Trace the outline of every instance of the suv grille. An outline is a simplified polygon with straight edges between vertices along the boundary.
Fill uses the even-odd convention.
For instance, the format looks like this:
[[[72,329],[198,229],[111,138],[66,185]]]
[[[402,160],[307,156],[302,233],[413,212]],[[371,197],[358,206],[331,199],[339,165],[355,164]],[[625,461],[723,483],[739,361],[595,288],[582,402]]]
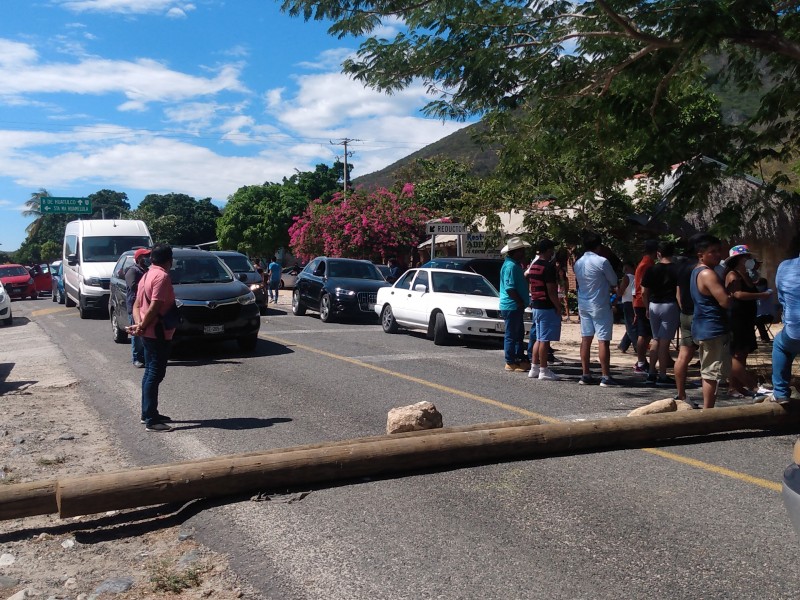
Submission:
[[[374,310],[374,306],[377,300],[377,292],[359,292],[357,295],[358,302],[360,310],[364,312],[371,312]],[[373,307],[373,308],[370,308],[370,303]]]
[[[239,318],[241,311],[241,305],[237,302],[231,304],[227,304],[213,308],[201,306],[184,306],[179,309],[183,319],[191,323],[204,325],[211,324],[222,324],[234,321]]]

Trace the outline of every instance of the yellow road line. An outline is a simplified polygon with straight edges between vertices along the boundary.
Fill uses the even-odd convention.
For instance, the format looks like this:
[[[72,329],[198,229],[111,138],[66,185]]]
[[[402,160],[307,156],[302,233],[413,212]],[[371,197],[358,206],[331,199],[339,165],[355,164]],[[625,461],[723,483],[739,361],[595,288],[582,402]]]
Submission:
[[[440,391],[476,401],[533,418],[538,418],[544,422],[553,423],[563,422],[561,420],[511,405],[489,398],[467,392],[394,371],[358,360],[281,338],[263,335],[259,335],[263,339],[289,346],[365,368],[431,388]],[[651,454],[723,476],[731,478],[774,491],[781,492],[781,484],[772,481],[752,476],[716,465],[659,449],[653,448],[642,448],[643,451]]]
[[[72,310],[74,309],[59,306],[59,307],[35,310],[31,312],[31,316],[35,317],[49,315]]]

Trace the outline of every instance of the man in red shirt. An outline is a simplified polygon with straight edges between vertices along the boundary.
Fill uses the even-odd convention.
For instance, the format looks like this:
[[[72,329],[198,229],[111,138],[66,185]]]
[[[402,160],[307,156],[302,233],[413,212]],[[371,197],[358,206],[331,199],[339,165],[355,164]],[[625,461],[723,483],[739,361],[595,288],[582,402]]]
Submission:
[[[655,263],[658,247],[658,240],[646,240],[645,245],[645,252],[635,271],[634,278],[634,287],[633,306],[635,315],[634,322],[638,337],[636,345],[637,353],[637,362],[634,368],[634,373],[648,375],[647,355],[652,337],[652,333],[643,296],[642,283],[645,274]],[[652,356],[651,360],[656,359]]]
[[[142,381],[142,399],[141,420],[145,425],[147,431],[158,432],[172,431],[169,417],[158,412],[158,400],[159,386],[165,377],[171,342],[177,323],[174,291],[169,274],[173,260],[172,248],[168,245],[156,244],[151,251],[151,267],[140,281],[133,312],[135,324],[128,329],[130,334],[142,336],[145,356],[145,369]]]

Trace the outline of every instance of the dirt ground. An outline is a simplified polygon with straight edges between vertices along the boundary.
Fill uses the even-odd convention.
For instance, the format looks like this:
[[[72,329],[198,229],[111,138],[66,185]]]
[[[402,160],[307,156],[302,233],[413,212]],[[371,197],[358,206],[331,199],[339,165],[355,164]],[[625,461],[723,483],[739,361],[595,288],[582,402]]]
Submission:
[[[0,598],[118,599],[165,598],[216,599],[251,598],[258,597],[237,580],[224,555],[214,553],[194,540],[192,530],[180,524],[185,518],[176,514],[160,514],[157,509],[135,509],[67,519],[52,515],[0,521]],[[70,371],[64,357],[34,321],[15,317],[13,326],[0,328],[0,492],[17,483],[122,469],[132,464],[129,458],[114,442],[102,420],[81,399],[81,385]]]

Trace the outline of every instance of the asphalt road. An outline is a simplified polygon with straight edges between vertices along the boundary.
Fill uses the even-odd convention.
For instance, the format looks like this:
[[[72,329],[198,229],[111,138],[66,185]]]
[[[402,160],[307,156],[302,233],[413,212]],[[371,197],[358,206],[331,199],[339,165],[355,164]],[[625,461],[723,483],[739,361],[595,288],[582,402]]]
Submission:
[[[752,598],[757,600],[799,597],[800,581],[795,559],[799,547],[778,493],[781,475],[790,458],[795,436],[739,433],[661,445],[659,451],[633,449],[496,464],[390,479],[350,482],[314,491],[299,503],[241,501],[204,507],[190,518],[201,542],[232,555],[232,565],[269,599],[489,599]],[[523,418],[534,413],[561,420],[621,416],[634,407],[666,396],[665,391],[648,389],[626,371],[617,374],[628,385],[621,389],[577,386],[578,365],[567,365],[572,381],[540,382],[502,371],[502,350],[492,345],[436,347],[421,334],[385,335],[377,323],[321,323],[316,316],[295,317],[279,309],[262,318],[261,340],[254,354],[243,353],[232,343],[177,349],[161,389],[161,410],[176,420],[177,431],[166,434],[147,433],[138,421],[141,371],[131,367],[129,346],[114,345],[106,320],[79,320],[78,313],[43,300],[14,302],[14,314],[36,320],[63,350],[86,396],[117,434],[120,443],[141,465],[384,433],[388,409],[423,400],[435,402],[448,425]]]

